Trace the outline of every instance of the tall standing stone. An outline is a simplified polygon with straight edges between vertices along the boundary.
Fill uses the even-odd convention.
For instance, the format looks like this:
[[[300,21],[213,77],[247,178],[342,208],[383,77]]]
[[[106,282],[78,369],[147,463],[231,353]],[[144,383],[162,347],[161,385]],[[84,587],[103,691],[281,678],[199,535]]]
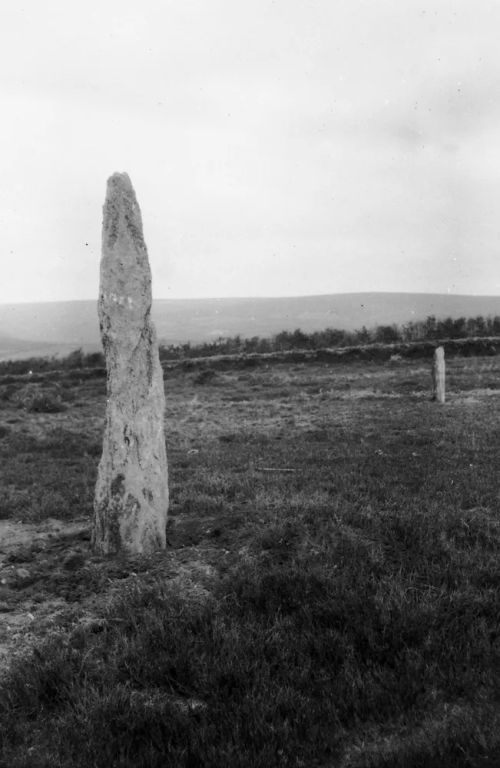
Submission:
[[[433,365],[433,399],[442,404],[445,403],[445,354],[443,346],[440,346],[435,349]]]
[[[122,550],[134,553],[147,553],[166,546],[166,525],[168,505],[168,484],[164,426],[165,399],[162,373],[155,330],[150,317],[152,301],[150,265],[143,235],[141,213],[128,175],[116,173],[108,179],[103,215],[102,250],[98,307],[101,336],[106,359],[107,375],[107,405],[102,457],[100,461],[95,492],[92,542],[95,550],[104,553],[114,553]]]

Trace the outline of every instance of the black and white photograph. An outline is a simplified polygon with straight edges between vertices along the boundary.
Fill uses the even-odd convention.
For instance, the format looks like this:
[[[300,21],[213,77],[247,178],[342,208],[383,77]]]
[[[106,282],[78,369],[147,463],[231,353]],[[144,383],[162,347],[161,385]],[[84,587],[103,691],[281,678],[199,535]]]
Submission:
[[[500,4],[494,0],[102,0],[5,3],[0,21],[0,768],[500,768]]]

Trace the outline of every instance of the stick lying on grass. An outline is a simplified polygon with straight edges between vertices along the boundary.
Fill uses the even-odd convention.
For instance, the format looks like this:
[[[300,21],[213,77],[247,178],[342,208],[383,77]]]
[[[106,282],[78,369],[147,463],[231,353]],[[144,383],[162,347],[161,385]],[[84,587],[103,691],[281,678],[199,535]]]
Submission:
[[[256,467],[257,472],[258,471],[267,472],[285,472],[291,473],[295,472],[295,469],[289,468],[283,468],[261,467]]]

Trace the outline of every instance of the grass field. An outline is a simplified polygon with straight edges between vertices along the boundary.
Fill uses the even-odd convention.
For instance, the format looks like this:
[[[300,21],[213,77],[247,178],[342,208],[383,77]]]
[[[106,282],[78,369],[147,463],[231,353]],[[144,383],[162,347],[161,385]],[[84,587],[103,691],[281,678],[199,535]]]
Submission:
[[[221,372],[171,370],[167,376],[167,434],[171,496],[167,551],[147,558],[97,558],[89,550],[89,528],[105,406],[105,380],[68,372],[56,383],[59,407],[49,412],[19,407],[17,395],[27,383],[21,376],[0,378],[0,529],[6,532],[0,551],[0,640],[4,667],[0,683],[0,766],[12,768],[95,767],[272,768],[279,766],[346,768],[483,768],[500,765],[500,419],[500,357],[448,359],[448,404],[440,406],[430,400],[430,363],[416,360],[385,363],[291,364]],[[55,389],[49,380],[38,387]]]

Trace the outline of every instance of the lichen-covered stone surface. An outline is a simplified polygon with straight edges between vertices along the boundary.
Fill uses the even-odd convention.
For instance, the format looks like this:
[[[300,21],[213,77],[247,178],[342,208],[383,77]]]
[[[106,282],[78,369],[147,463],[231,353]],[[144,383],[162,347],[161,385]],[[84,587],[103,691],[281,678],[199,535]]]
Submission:
[[[114,553],[122,550],[134,553],[147,553],[166,546],[166,525],[168,505],[168,485],[164,427],[165,404],[163,378],[155,330],[150,317],[152,300],[150,267],[143,232],[141,214],[128,174],[114,174],[108,181],[103,220],[102,249],[98,310],[102,342],[107,365],[107,406],[102,458],[99,465],[94,504],[94,522],[92,538],[94,549],[103,553]]]

